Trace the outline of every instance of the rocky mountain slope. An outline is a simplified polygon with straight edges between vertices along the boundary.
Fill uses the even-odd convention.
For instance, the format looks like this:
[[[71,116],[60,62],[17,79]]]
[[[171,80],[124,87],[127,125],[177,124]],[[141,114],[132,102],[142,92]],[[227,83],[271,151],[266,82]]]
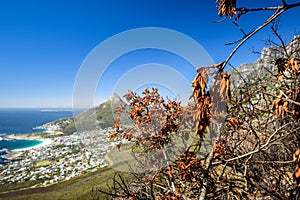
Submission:
[[[275,46],[263,48],[261,52],[261,56],[257,61],[253,63],[243,64],[235,69],[230,69],[229,71],[231,75],[231,80],[233,87],[237,87],[243,83],[248,81],[254,77],[264,77],[271,74],[270,73],[270,72],[274,72],[276,71],[275,67],[275,63],[277,59],[283,57],[287,59],[286,54],[292,57],[300,59],[300,35],[296,35],[285,47],[281,46]]]

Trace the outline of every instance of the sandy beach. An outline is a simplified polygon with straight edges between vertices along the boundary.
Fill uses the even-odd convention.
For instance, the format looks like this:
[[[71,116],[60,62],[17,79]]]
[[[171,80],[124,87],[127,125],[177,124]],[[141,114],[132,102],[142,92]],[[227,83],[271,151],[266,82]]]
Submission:
[[[38,148],[49,145],[53,142],[53,140],[48,138],[44,139],[46,138],[41,138],[40,136],[26,135],[27,134],[17,135],[14,134],[6,136],[7,139],[18,140],[18,139],[21,140],[38,140],[42,142],[38,144],[33,146],[24,148],[17,149],[11,150],[14,151],[23,151],[35,148]]]
[[[37,145],[25,148],[15,149],[12,151],[23,151],[33,149],[38,148],[49,145],[50,144],[53,142],[51,139],[37,139],[43,142]]]
[[[36,135],[24,134],[12,134],[8,135],[5,135],[5,138],[12,139],[29,139],[27,140],[33,139],[38,140],[43,138],[41,137]]]

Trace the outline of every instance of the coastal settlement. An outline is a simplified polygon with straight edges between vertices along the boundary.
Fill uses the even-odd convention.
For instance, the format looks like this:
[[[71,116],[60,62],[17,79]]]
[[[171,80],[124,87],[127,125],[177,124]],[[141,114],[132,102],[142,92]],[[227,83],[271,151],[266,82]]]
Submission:
[[[115,146],[114,142],[108,141],[108,134],[113,130],[109,128],[103,129],[99,128],[90,131],[76,132],[67,136],[60,132],[60,126],[56,124],[47,124],[42,127],[46,129],[45,133],[49,138],[43,136],[43,139],[52,142],[47,142],[43,145],[23,150],[14,151],[10,151],[6,158],[12,160],[8,163],[0,166],[0,185],[8,183],[24,182],[29,180],[36,181],[41,185],[53,184],[63,180],[67,180],[71,178],[90,171],[94,171],[100,168],[107,166],[107,164],[104,158],[107,152]]]

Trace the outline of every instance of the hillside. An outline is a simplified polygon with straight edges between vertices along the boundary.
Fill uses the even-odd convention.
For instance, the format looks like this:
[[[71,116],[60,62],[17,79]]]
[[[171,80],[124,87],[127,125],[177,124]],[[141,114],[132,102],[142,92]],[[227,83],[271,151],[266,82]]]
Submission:
[[[12,188],[2,188],[0,191],[0,199],[19,200],[37,200],[70,199],[110,199],[107,195],[98,192],[98,189],[107,190],[108,186],[106,180],[111,179],[116,171],[110,168],[104,168],[94,172],[90,172],[68,180],[60,182],[56,184],[50,185],[46,187],[33,187],[25,183],[20,183],[10,186]],[[126,175],[128,177],[130,176]]]
[[[114,118],[113,114],[114,110],[118,105],[123,104],[123,102],[117,94],[113,94],[106,102],[102,103],[95,107],[86,110],[80,113],[74,117],[61,119],[45,124],[43,127],[51,131],[57,131],[62,132],[66,135],[69,135],[77,131],[91,130],[99,127],[103,129],[107,128],[112,126],[114,122]],[[76,126],[74,125],[76,121]]]

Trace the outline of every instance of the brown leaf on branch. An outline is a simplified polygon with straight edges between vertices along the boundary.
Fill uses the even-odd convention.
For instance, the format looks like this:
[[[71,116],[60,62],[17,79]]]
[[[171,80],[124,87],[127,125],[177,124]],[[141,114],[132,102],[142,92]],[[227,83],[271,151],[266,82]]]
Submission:
[[[115,145],[116,148],[120,149],[121,145],[120,143],[116,144]]]
[[[284,72],[286,67],[285,67],[287,60],[284,58],[279,58],[275,60],[275,64],[277,67],[278,73],[280,74]]]
[[[130,90],[128,90],[128,92],[123,96],[125,97],[127,101],[129,101],[134,97],[134,93]]]
[[[283,80],[283,74],[281,73],[277,73],[279,74],[272,75],[276,77],[276,81],[277,83]]]
[[[287,66],[286,68],[292,71],[292,74],[295,75],[299,70],[297,60],[296,62],[295,58],[292,58],[288,61]]]
[[[300,164],[300,148],[298,149],[297,149],[293,156],[294,163],[295,162]]]
[[[203,166],[203,164],[197,159],[195,154],[194,153],[194,152],[187,151],[182,154],[179,157],[177,161],[178,165],[178,168],[180,172],[179,176],[184,180],[186,181],[194,179],[198,181],[202,180],[201,179],[198,175],[197,177],[197,170],[201,170]]]
[[[196,99],[200,96],[202,96],[203,91],[205,91],[207,85],[206,80],[206,73],[208,69],[204,69],[200,72],[199,72],[192,82],[192,87],[194,87],[194,92],[193,90],[194,98]]]
[[[120,134],[117,132],[112,134],[111,134],[108,136],[110,140],[115,139],[113,138],[119,137]]]
[[[174,168],[174,166],[169,166],[171,167],[167,167],[166,170],[165,170],[169,177],[173,177],[172,172],[173,174]]]
[[[192,95],[197,106],[197,112],[195,112],[193,116],[193,120],[198,122],[197,123],[196,128],[195,135],[199,135],[202,139],[205,134],[206,133],[204,132],[209,130],[209,126],[211,115],[211,106],[212,108],[211,98],[209,93],[207,90],[207,78],[209,74],[210,67],[207,68],[204,67],[196,69],[198,73],[192,83],[192,87],[194,87],[191,97]]]
[[[237,118],[228,118],[227,121],[227,127],[232,130],[234,130],[241,126],[242,124],[242,122]]]
[[[218,13],[219,16],[230,16],[230,18],[234,15],[236,14],[236,0],[216,0],[217,6],[219,12]]]
[[[287,101],[283,101],[282,98],[282,93],[278,96],[280,97],[276,97],[273,101],[272,106],[272,110],[276,112],[275,113],[276,117],[282,116],[280,117],[284,118],[285,115],[288,111],[288,105],[289,105]],[[286,91],[285,94],[290,92],[288,91]]]
[[[221,158],[225,156],[226,154],[226,153],[225,149],[224,144],[220,143],[222,142],[216,141],[214,143],[213,149],[214,147],[214,153],[215,151],[214,156],[214,158]]]
[[[220,95],[222,98],[228,100],[226,101],[231,101],[230,83],[230,74],[224,73],[222,73],[222,79],[220,85]]]
[[[299,187],[300,185],[300,148],[298,148],[294,154],[293,157],[293,159],[296,165],[293,177],[294,177],[294,179],[297,183]]]

